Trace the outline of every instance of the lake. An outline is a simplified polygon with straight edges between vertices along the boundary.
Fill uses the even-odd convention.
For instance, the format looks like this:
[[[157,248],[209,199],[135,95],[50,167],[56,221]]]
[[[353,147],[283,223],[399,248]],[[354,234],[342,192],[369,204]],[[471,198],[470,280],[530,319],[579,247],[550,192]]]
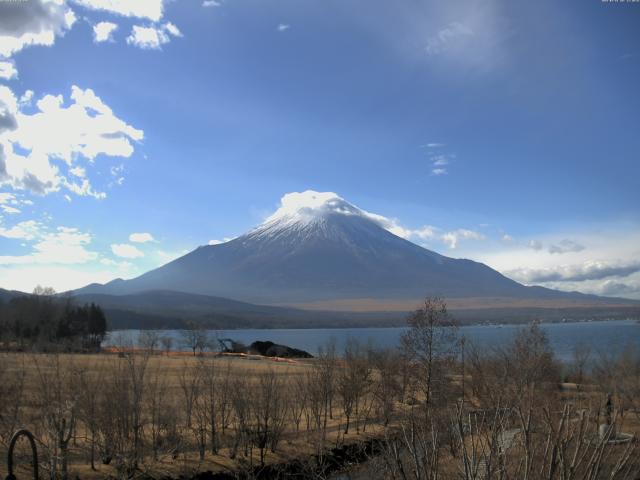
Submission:
[[[325,345],[331,340],[335,340],[338,352],[342,351],[348,338],[353,337],[364,343],[371,342],[374,346],[384,348],[398,346],[401,335],[407,330],[402,327],[389,328],[304,329],[258,329],[236,330],[211,330],[211,335],[220,338],[230,338],[248,345],[257,340],[269,341],[308,351],[313,354],[317,353],[319,347]],[[640,346],[640,324],[633,320],[614,320],[610,321],[599,321],[541,324],[541,328],[547,333],[551,345],[558,358],[569,362],[576,345],[583,344],[588,345],[596,356],[599,352],[618,351],[630,344]],[[521,325],[472,325],[460,327],[460,334],[465,336],[468,341],[480,347],[499,347],[510,341],[518,330],[525,327]],[[123,344],[136,344],[140,331],[136,330],[111,331],[104,343],[105,346]],[[160,333],[174,338],[174,348],[186,349],[182,344],[182,335],[180,330],[167,330]]]

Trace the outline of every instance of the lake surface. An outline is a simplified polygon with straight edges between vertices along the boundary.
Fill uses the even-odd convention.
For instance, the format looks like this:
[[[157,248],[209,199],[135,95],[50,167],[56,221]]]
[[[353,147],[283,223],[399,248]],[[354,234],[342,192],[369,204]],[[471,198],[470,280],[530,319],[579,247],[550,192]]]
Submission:
[[[338,352],[342,351],[348,338],[353,337],[364,343],[370,343],[377,347],[387,348],[399,345],[399,341],[406,328],[396,327],[390,328],[313,329],[258,329],[236,330],[210,330],[211,337],[230,338],[248,345],[256,340],[269,341],[305,350],[313,354],[317,353],[319,348],[334,339]],[[594,355],[611,351],[619,351],[632,344],[640,347],[640,324],[632,320],[617,320],[613,321],[600,321],[541,324],[541,328],[547,333],[551,345],[558,358],[566,361],[571,360],[572,353],[576,345],[584,344],[590,346]],[[474,325],[460,327],[459,333],[465,336],[469,342],[481,348],[502,346],[509,342],[518,331],[525,327],[521,325]],[[111,331],[103,345],[136,344],[141,331],[137,330]],[[159,335],[173,337],[173,349],[185,349],[181,330],[164,330]]]

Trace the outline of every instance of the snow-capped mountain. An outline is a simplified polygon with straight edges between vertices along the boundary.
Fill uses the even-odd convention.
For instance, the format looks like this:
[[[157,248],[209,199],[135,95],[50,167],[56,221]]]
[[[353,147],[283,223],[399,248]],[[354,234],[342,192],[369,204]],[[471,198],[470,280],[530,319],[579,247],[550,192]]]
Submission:
[[[469,260],[449,258],[419,246],[389,232],[386,218],[361,210],[333,193],[308,192],[288,194],[282,200],[280,208],[255,229],[226,243],[203,246],[161,267],[130,280],[116,280],[105,285],[90,285],[77,293],[128,294],[151,290],[168,290],[216,296],[266,304],[302,304],[312,302],[344,301],[349,299],[414,300],[429,295],[439,295],[449,298],[482,297],[537,298],[566,298],[571,295],[537,287],[525,287],[483,264]]]

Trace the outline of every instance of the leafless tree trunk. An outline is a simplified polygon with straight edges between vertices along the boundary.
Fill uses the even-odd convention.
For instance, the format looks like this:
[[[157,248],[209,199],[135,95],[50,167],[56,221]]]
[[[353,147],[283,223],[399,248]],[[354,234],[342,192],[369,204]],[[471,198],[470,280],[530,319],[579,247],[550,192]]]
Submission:
[[[456,356],[457,340],[457,328],[447,311],[444,301],[438,298],[426,298],[422,307],[414,312],[408,319],[409,330],[402,338],[403,346],[408,357],[413,365],[417,383],[420,387],[422,396],[427,403],[431,403],[438,397],[445,397],[444,390],[448,383],[446,373]]]
[[[92,470],[96,470],[95,464],[96,444],[99,431],[98,421],[99,413],[99,394],[104,385],[102,380],[106,372],[97,362],[86,366],[80,367],[76,367],[75,376],[74,389],[78,394],[78,416],[84,425],[90,436],[89,442],[90,464]]]
[[[63,365],[59,355],[48,355],[44,356],[34,356],[33,360],[37,375],[38,391],[37,395],[39,407],[42,413],[40,419],[50,441],[49,448],[54,451],[50,456],[52,477],[56,478],[60,468],[60,476],[62,480],[68,480],[68,447],[76,425],[77,416],[77,396],[73,390],[72,368],[68,365]]]

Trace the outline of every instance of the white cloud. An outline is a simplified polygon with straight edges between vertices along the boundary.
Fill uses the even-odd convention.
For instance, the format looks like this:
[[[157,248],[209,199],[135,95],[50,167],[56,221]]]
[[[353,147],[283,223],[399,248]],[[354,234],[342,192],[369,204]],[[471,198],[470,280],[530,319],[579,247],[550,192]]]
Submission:
[[[218,7],[222,5],[222,4],[220,1],[216,0],[203,0],[202,5],[204,7]]]
[[[505,243],[510,243],[514,242],[514,238],[510,235],[505,233],[505,234],[502,235],[502,241]]]
[[[17,77],[18,73],[16,68],[14,62],[7,60],[0,60],[0,79],[9,80]]]
[[[50,46],[54,44],[56,36],[62,35],[73,26],[76,20],[74,12],[61,0],[30,0],[28,1],[6,1],[0,2],[0,57],[8,57],[28,46],[33,45]]]
[[[153,242],[155,241],[154,237],[149,233],[144,232],[146,233],[134,233],[130,234],[129,239],[130,242],[138,243],[142,243]]]
[[[24,106],[30,106],[34,95],[34,91],[32,90],[26,90],[19,100],[18,103],[21,107]]]
[[[290,25],[281,23],[277,26],[277,31],[282,32],[286,31],[286,30],[290,29]]]
[[[574,241],[567,239],[562,239],[558,244],[554,244],[549,247],[548,251],[552,254],[561,254],[573,252],[579,252],[585,249],[584,246]]]
[[[531,249],[538,251],[542,250],[544,247],[543,243],[541,241],[535,240],[530,240],[528,243],[528,247]]]
[[[0,105],[4,104],[4,117],[0,106],[0,155],[0,183],[9,185],[15,189],[25,189],[40,194],[45,194],[65,188],[78,195],[88,195],[103,199],[105,194],[94,190],[86,177],[80,184],[70,180],[61,170],[57,162],[61,161],[71,169],[77,167],[76,163],[82,158],[94,161],[99,154],[114,157],[130,157],[134,150],[133,142],[142,141],[144,133],[117,117],[109,107],[90,89],[83,90],[75,85],[71,90],[71,102],[66,106],[63,96],[44,95],[37,103],[37,113],[27,114],[21,111],[13,93],[5,87],[0,87]],[[14,149],[14,145],[29,153],[24,154]]]
[[[86,177],[86,169],[82,167],[78,166],[79,167],[74,167],[70,169],[69,168],[69,173],[77,177],[84,178]]]
[[[0,225],[0,237],[3,237],[11,239],[32,240],[41,235],[42,226],[39,222],[32,220],[23,221],[9,228],[6,228]]]
[[[451,48],[453,44],[459,42],[461,38],[474,36],[474,32],[467,26],[459,22],[451,22],[448,25],[441,29],[433,36],[428,41],[425,50],[428,55],[438,55]]]
[[[94,36],[94,41],[99,43],[100,42],[113,41],[113,34],[118,27],[115,23],[103,21],[104,22],[100,22],[93,26]]]
[[[32,240],[37,239],[30,254],[22,255],[10,255],[0,256],[0,265],[47,264],[81,264],[97,259],[97,253],[90,251],[85,248],[91,242],[92,238],[90,234],[81,232],[77,228],[59,227],[53,232],[48,232],[38,222],[30,221],[21,223],[4,232],[0,229],[0,235],[10,238]]]
[[[632,294],[640,292],[640,282],[635,281],[627,282],[629,281],[622,282],[615,280],[607,280],[599,285],[595,293],[606,296],[618,296]]]
[[[33,203],[31,200],[25,199],[12,193],[6,192],[0,192],[0,208],[4,213],[11,214],[18,214],[22,212],[18,207],[32,205]],[[0,227],[1,230],[1,224]]]
[[[119,257],[132,259],[137,258],[143,257],[144,253],[134,246],[129,244],[112,244],[111,249],[114,254]]]
[[[18,111],[18,102],[12,91],[7,86],[0,85],[0,135],[8,131],[15,130],[17,127],[17,120],[16,116]]]
[[[101,258],[100,261],[101,264],[109,266],[116,266],[120,268],[126,269],[130,268],[134,266],[131,262],[114,260],[109,258]]]
[[[173,24],[169,22],[160,26],[154,26],[154,25],[145,27],[137,25],[133,26],[131,33],[126,39],[127,43],[143,49],[152,49],[159,50],[163,44],[170,42],[171,36],[177,37],[181,37],[182,35],[178,28]]]
[[[447,232],[442,235],[442,240],[447,244],[450,249],[455,249],[458,245],[461,240],[484,240],[486,237],[482,234],[478,232],[466,229],[458,229],[458,230]]]
[[[16,202],[17,200],[16,196],[14,194],[7,192],[0,192],[0,204],[7,204]]]
[[[583,231],[564,232],[551,235],[538,234],[538,239],[529,241],[515,241],[509,244],[488,242],[474,251],[465,251],[465,256],[484,263],[518,281],[568,291],[578,291],[586,293],[623,296],[640,299],[640,271],[634,272],[640,256],[640,226],[633,226],[626,223],[612,223],[589,226]],[[581,249],[573,247],[574,251],[563,254],[550,253],[549,245],[562,245],[562,241],[569,238],[580,246],[588,244],[588,248]],[[626,292],[623,284],[629,287]],[[614,292],[616,285],[620,288]]]
[[[448,165],[456,158],[455,154],[445,153],[435,153],[430,151],[428,153],[429,161],[431,162],[432,166],[431,174],[435,176],[447,175],[448,171]],[[439,144],[428,144],[428,146],[438,145],[440,147],[445,145]]]
[[[164,11],[164,0],[73,0],[73,2],[86,8],[94,10],[100,10],[128,17],[144,18],[156,22],[162,18]]]
[[[71,192],[77,195],[82,196],[89,196],[101,200],[106,198],[106,193],[94,190],[90,182],[87,178],[83,178],[80,183],[76,183],[65,178],[62,179],[62,184],[66,188]]]
[[[0,205],[0,208],[1,206],[3,212],[9,214],[18,214],[22,212],[18,209],[14,207],[6,205]]]
[[[214,239],[210,240],[209,239],[208,245],[217,245],[221,244],[226,243],[238,237],[224,237],[223,240]]]
[[[564,265],[558,265],[550,267],[537,269],[531,268],[522,268],[513,270],[506,272],[510,277],[525,283],[531,284],[551,282],[579,282],[587,280],[600,280],[611,277],[625,277],[640,271],[640,261],[632,261],[628,262],[618,261],[614,262],[608,261],[588,261],[580,264]]]
[[[167,22],[164,26],[165,30],[169,32],[172,35],[176,37],[181,37],[183,36],[177,26],[170,22]]]

